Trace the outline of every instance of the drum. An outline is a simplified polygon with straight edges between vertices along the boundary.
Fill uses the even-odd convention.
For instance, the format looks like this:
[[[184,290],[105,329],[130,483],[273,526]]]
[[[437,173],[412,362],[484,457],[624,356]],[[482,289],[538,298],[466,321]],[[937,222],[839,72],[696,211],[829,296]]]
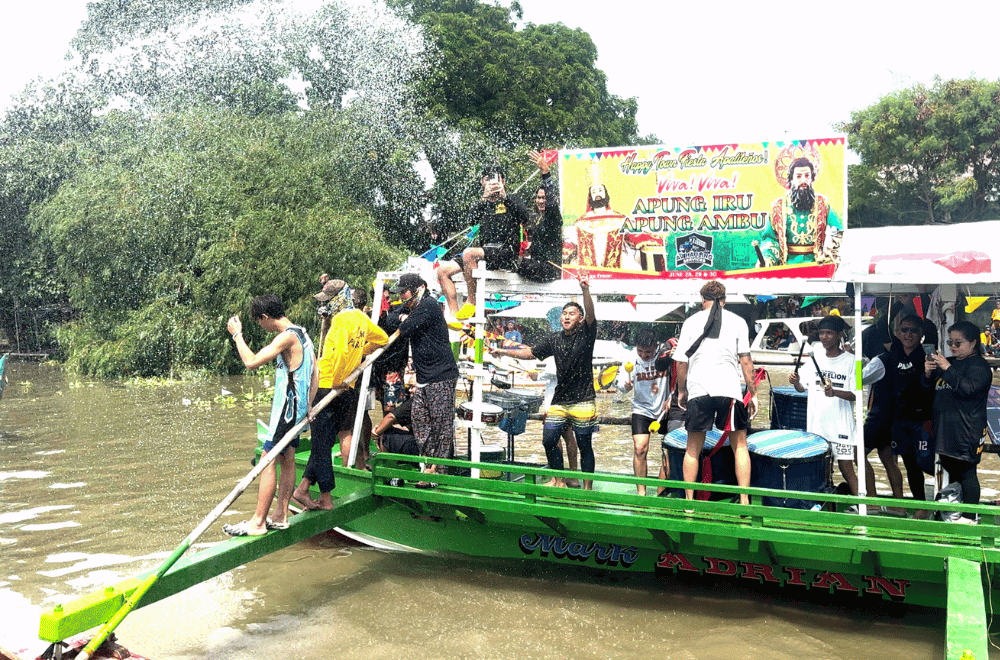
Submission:
[[[794,430],[769,430],[751,434],[748,438],[748,447],[751,457],[751,486],[779,490],[813,492],[824,492],[830,484],[829,444],[822,436]],[[777,506],[789,508],[810,509],[816,503],[795,497],[764,497],[761,502],[767,506]]]
[[[474,417],[474,413],[477,408],[481,411],[481,421],[486,424],[497,425],[504,410],[499,406],[488,403],[475,404],[474,402],[463,402],[456,411],[457,416],[461,419],[467,421],[472,421]]]
[[[687,444],[687,431],[683,428],[678,428],[664,435],[661,443],[662,449],[666,452],[670,471],[670,480],[683,481],[683,461]],[[711,458],[712,476],[712,483],[732,485],[736,485],[736,477],[734,456],[727,437],[724,446]],[[721,430],[713,429],[707,433],[702,454],[702,458],[706,457],[717,444],[721,436]],[[710,493],[710,499],[715,500],[730,499],[733,494],[719,493]],[[671,496],[683,498],[685,496],[684,489],[668,489]],[[699,482],[703,476],[700,463],[697,478]]]
[[[797,392],[793,386],[772,387],[771,397],[770,425],[772,429],[793,429],[805,431],[807,427],[807,392]]]
[[[544,393],[540,391],[536,391],[525,389],[511,389],[508,393],[518,398],[529,414],[539,412],[544,399]]]
[[[488,463],[503,464],[506,452],[505,448],[498,445],[484,445],[480,447],[480,463]],[[498,470],[492,470],[482,469],[480,472],[480,477],[486,479],[500,479],[503,473]]]

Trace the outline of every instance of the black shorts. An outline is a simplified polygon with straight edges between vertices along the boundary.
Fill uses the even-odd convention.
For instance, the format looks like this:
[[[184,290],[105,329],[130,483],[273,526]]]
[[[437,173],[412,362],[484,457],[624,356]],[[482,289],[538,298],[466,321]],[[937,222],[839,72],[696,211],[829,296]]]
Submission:
[[[412,434],[399,431],[389,431],[382,436],[382,443],[386,452],[401,454],[405,454],[417,456],[419,453],[415,438]]]
[[[631,418],[631,429],[632,435],[646,435],[650,434],[650,426],[655,420],[649,417],[635,413],[632,413]]]
[[[516,272],[521,276],[529,280],[539,282],[547,282],[556,280],[561,276],[561,272],[558,267],[549,262],[528,257],[517,260]],[[553,264],[561,261],[561,257],[553,260]]]
[[[870,450],[874,449],[879,450],[883,449],[891,444],[892,436],[892,425],[888,422],[879,420],[877,421],[866,421],[863,428],[864,444],[866,450]]]
[[[892,423],[890,436],[891,440],[892,454],[899,456],[903,456],[911,454],[916,455],[918,450],[925,449],[928,443],[933,446],[932,437],[924,422],[897,420]]]
[[[504,245],[487,245],[482,247],[484,254],[483,262],[486,270],[497,270],[514,271],[516,266],[517,255]],[[464,269],[464,263],[462,255],[458,255],[453,259],[459,267]]]
[[[688,401],[686,423],[686,429],[689,433],[694,432],[707,432],[713,428],[726,429],[727,421],[731,421],[730,431],[741,431],[749,429],[749,420],[748,411],[742,401],[726,397],[699,396]]]

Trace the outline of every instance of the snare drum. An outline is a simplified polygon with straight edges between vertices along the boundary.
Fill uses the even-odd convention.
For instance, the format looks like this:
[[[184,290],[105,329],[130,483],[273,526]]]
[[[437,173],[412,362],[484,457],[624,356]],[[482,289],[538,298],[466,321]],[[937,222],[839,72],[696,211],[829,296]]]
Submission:
[[[498,424],[504,410],[499,406],[487,403],[483,403],[477,404],[473,402],[463,402],[456,411],[459,418],[466,421],[472,421],[474,417],[474,412],[478,409],[481,413],[481,421],[486,424],[494,425]]]

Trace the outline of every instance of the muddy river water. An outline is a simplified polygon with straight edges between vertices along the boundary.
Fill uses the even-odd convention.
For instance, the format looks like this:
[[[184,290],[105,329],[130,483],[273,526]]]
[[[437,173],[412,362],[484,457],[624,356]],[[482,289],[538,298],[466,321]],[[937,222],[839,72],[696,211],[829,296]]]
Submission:
[[[651,577],[595,575],[528,565],[507,565],[376,551],[324,535],[269,556],[129,615],[118,634],[131,649],[156,660],[208,658],[405,658],[409,660],[511,658],[576,659],[627,658],[732,659],[936,658],[943,654],[944,612],[910,608],[860,609],[848,603],[820,604],[725,583],[691,583]],[[0,403],[0,646],[35,657],[45,646],[36,639],[39,611],[158,565],[249,469],[256,417],[266,417],[268,404],[251,395],[264,389],[262,378],[244,377],[155,385],[80,380],[55,366],[18,362],[8,365],[9,384]],[[598,471],[631,473],[631,439],[626,426],[604,426],[596,437]],[[538,422],[517,439],[517,460],[543,461]],[[986,456],[981,467],[985,499],[993,499],[999,486],[997,457]],[[623,415],[631,410],[621,395],[601,395],[602,412]],[[253,506],[253,497],[243,496],[223,518],[223,523],[245,519]],[[218,525],[202,536],[202,546],[222,540]],[[787,375],[771,370],[774,385],[787,384]]]

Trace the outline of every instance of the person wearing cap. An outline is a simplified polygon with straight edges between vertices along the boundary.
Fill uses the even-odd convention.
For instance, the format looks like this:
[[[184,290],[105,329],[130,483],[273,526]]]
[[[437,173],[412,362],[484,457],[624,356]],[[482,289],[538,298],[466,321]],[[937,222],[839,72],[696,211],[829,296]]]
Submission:
[[[721,282],[712,279],[701,288],[702,309],[683,323],[678,343],[672,356],[677,365],[678,405],[687,409],[686,426],[688,436],[683,465],[683,479],[687,482],[696,482],[706,435],[713,427],[729,430],[729,440],[734,453],[737,481],[740,486],[749,487],[751,467],[746,438],[750,422],[758,408],[753,362],[750,355],[748,324],[743,318],[724,309],[726,290]],[[749,405],[744,405],[741,391],[740,370],[751,397]],[[749,504],[748,494],[740,493],[741,504]],[[686,499],[694,499],[694,489],[686,489]]]
[[[528,210],[521,201],[507,194],[503,169],[495,164],[483,169],[480,180],[483,190],[481,199],[474,204],[470,212],[470,225],[479,225],[479,246],[467,248],[456,260],[440,262],[437,269],[437,276],[446,300],[450,317],[459,320],[470,318],[475,312],[476,282],[471,273],[483,260],[487,270],[515,270],[520,246],[520,228],[528,222]],[[460,310],[457,301],[457,292],[452,277],[462,271],[467,285],[466,303]],[[456,323],[448,319],[453,327]]]
[[[392,293],[398,293],[405,309],[400,316],[399,339],[409,342],[416,378],[416,386],[412,398],[412,416],[415,438],[426,465],[424,472],[433,474],[446,469],[433,464],[433,458],[450,459],[454,457],[454,424],[455,390],[459,372],[452,351],[445,318],[437,301],[427,294],[427,283],[415,272],[402,275]],[[433,481],[418,482],[417,487],[433,487]]]
[[[314,296],[318,301],[326,303],[330,318],[330,328],[326,335],[318,364],[318,386],[309,415],[312,429],[312,443],[309,460],[302,478],[291,497],[306,509],[333,509],[331,492],[335,486],[332,464],[332,449],[336,439],[340,439],[342,464],[348,466],[352,431],[358,400],[358,390],[354,383],[345,384],[344,380],[358,367],[364,356],[387,343],[387,334],[353,306],[351,290],[342,280],[330,280],[324,286],[323,290]],[[315,406],[334,389],[343,391],[324,408],[316,412]],[[364,465],[367,447],[362,443],[359,447],[356,466]],[[312,499],[308,491],[313,484],[318,484],[320,496],[318,501]]]
[[[561,317],[562,330],[549,335],[533,347],[510,349],[491,349],[493,355],[542,361],[554,355],[556,367],[556,386],[551,405],[547,408],[543,431],[543,444],[549,468],[563,471],[564,466],[560,440],[567,425],[572,423],[579,451],[582,472],[595,473],[595,459],[592,438],[597,422],[593,376],[593,356],[597,333],[597,324],[588,276],[581,269],[577,275],[583,296],[583,306],[573,300],[563,306]],[[546,486],[567,487],[564,478],[553,478]],[[594,481],[584,479],[584,489],[590,490]]]
[[[807,402],[807,431],[823,437],[830,443],[839,468],[852,494],[858,495],[858,480],[855,468],[855,453],[854,442],[856,427],[852,404],[856,397],[850,384],[854,376],[854,355],[843,350],[842,345],[847,324],[840,315],[826,315],[818,324],[819,343],[811,345],[813,356],[819,369],[804,367],[801,376],[793,372],[789,377],[789,382],[799,392],[808,391]]]
[[[252,370],[276,360],[275,384],[267,440],[263,446],[263,456],[272,450],[290,430],[306,418],[310,399],[318,385],[313,345],[305,329],[292,323],[286,316],[282,301],[274,293],[254,297],[250,307],[250,315],[265,331],[277,333],[273,340],[258,353],[251,350],[243,338],[242,323],[237,315],[227,321],[227,329],[231,334],[240,357],[247,369]],[[299,444],[297,435],[280,453],[277,460],[278,466],[272,463],[261,473],[256,507],[252,518],[234,525],[223,525],[223,531],[230,536],[256,536],[265,534],[269,529],[287,529],[288,506],[292,496],[295,474],[295,449]],[[278,503],[273,519],[267,517],[275,494],[277,486]],[[280,482],[277,475],[277,467],[280,467]]]

